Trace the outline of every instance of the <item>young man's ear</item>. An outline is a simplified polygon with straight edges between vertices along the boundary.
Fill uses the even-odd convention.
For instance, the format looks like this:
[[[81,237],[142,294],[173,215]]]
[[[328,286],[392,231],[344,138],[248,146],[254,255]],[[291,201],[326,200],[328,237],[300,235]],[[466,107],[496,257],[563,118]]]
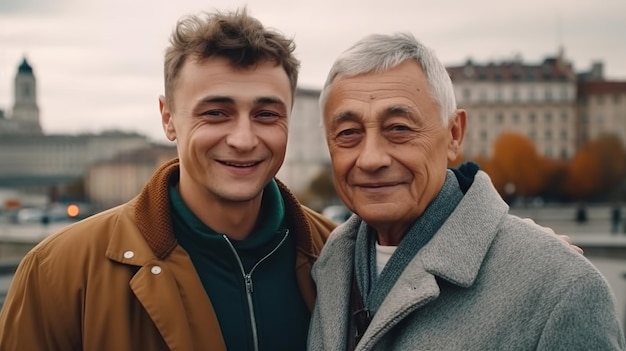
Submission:
[[[448,130],[450,134],[450,142],[448,148],[448,160],[451,162],[457,159],[457,157],[461,154],[462,150],[462,145],[464,137],[466,130],[466,126],[467,120],[466,111],[462,109],[455,110],[455,112],[453,117],[449,120],[448,125]]]
[[[171,112],[165,96],[161,95],[159,98],[159,107],[161,115],[163,129],[168,140],[172,141],[176,140],[176,133]]]

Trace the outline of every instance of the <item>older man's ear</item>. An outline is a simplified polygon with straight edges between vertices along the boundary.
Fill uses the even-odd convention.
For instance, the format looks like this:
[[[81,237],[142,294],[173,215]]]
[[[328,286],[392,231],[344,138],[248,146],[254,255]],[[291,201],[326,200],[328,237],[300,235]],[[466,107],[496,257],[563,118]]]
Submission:
[[[448,130],[450,134],[450,140],[448,150],[448,160],[451,162],[457,159],[457,157],[461,154],[462,150],[462,145],[464,137],[466,130],[466,126],[467,120],[466,111],[462,109],[457,109],[454,114],[449,121],[448,126]]]

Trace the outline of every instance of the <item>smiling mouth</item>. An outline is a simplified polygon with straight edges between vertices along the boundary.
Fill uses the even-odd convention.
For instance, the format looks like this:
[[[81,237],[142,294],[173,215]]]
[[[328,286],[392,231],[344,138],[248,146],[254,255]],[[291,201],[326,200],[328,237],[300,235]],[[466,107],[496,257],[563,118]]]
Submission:
[[[243,168],[252,167],[257,165],[261,163],[262,162],[255,162],[239,163],[224,161],[218,161],[222,164],[232,167]]]
[[[376,189],[379,188],[393,187],[394,186],[399,185],[399,183],[378,183],[374,184],[362,184],[356,185],[362,188]]]

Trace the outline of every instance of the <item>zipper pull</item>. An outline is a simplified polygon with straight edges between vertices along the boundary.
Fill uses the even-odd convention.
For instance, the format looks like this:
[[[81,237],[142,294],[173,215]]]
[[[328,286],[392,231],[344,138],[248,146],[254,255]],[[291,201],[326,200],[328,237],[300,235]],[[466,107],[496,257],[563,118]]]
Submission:
[[[246,274],[245,277],[245,281],[246,289],[248,293],[252,293],[253,291],[253,285],[252,281],[251,276],[250,274]]]

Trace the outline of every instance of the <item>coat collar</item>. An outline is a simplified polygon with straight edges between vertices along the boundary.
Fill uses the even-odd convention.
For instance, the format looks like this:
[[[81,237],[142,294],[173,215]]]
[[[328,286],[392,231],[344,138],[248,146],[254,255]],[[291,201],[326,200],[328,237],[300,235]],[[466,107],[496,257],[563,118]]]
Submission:
[[[378,310],[357,349],[372,347],[384,334],[407,315],[438,297],[440,292],[436,279],[437,277],[464,288],[470,288],[475,281],[489,249],[496,235],[498,226],[508,211],[508,206],[498,195],[486,173],[480,171],[476,176],[474,183],[451,215],[451,220],[446,221],[430,242],[412,260],[389,293],[382,307]]]
[[[467,192],[450,217],[425,247],[411,261],[387,296],[384,303],[374,316],[370,325],[357,349],[365,349],[374,345],[384,333],[412,312],[438,297],[440,291],[436,277],[465,288],[470,287],[475,281],[485,257],[494,239],[503,216],[508,212],[508,206],[498,195],[486,173],[479,171],[476,175],[474,183]],[[336,229],[327,243],[330,254],[322,255],[317,264],[325,271],[319,274],[334,273],[333,281],[332,294],[325,294],[322,285],[320,289],[320,303],[325,311],[348,311],[348,304],[356,235],[361,221],[357,216],[352,216],[348,221]],[[322,317],[325,322],[337,323],[323,328],[325,333],[334,335],[324,335],[324,340],[336,340],[338,348],[346,343],[347,326],[339,320],[332,321]],[[319,285],[325,277],[317,277]],[[340,254],[349,251],[350,255]]]
[[[123,233],[116,231],[118,235],[115,240],[111,240],[108,252],[111,259],[129,264],[140,265],[155,258],[161,260],[165,259],[177,246],[177,242],[173,232],[170,204],[168,192],[170,185],[176,183],[179,178],[179,159],[173,159],[163,165],[156,171],[138,196],[128,204],[121,206],[131,206],[135,222],[141,238],[145,243],[140,243]],[[313,244],[312,237],[312,228],[297,199],[283,183],[276,179],[278,187],[285,203],[285,219],[290,227],[297,228],[296,235],[296,243],[299,251],[309,257],[316,258],[318,253]],[[124,254],[132,245],[135,255],[130,260]],[[138,246],[148,250],[137,249]]]

